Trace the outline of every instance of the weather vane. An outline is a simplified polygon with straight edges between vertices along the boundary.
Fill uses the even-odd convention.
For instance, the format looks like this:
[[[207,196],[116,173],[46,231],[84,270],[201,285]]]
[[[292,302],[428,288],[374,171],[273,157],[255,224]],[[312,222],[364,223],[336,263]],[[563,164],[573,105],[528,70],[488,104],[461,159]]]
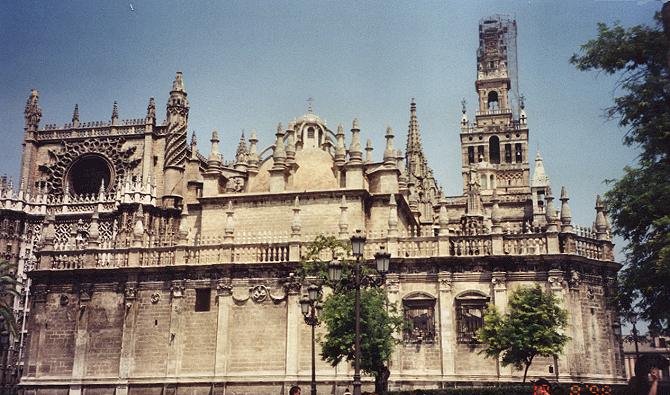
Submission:
[[[314,99],[310,96],[311,97],[308,97],[306,101],[308,102],[308,113],[313,113],[313,103]]]

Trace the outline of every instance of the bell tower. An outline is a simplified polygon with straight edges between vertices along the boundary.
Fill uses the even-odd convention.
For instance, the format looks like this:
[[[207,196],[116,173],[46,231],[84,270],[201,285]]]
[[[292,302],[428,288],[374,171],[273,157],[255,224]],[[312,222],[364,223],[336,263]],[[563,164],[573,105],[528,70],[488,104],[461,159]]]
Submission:
[[[518,82],[516,60],[516,21],[508,16],[496,15],[481,20],[479,24],[479,47],[477,53],[477,76],[475,87],[478,97],[474,123],[469,123],[464,101],[462,110],[461,127],[462,171],[464,183],[464,191],[467,191],[470,168],[476,168],[480,179],[481,194],[492,194],[494,189],[500,193],[529,192],[528,133],[523,101],[518,94]]]

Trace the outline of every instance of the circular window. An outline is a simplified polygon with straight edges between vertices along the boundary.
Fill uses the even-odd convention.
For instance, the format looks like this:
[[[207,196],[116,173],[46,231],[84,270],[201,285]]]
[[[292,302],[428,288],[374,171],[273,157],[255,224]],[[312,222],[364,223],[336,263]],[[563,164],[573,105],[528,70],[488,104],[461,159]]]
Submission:
[[[67,181],[71,193],[76,194],[94,194],[98,192],[103,181],[106,189],[110,184],[112,172],[111,168],[107,160],[98,155],[85,155],[75,160],[70,167],[67,173]]]

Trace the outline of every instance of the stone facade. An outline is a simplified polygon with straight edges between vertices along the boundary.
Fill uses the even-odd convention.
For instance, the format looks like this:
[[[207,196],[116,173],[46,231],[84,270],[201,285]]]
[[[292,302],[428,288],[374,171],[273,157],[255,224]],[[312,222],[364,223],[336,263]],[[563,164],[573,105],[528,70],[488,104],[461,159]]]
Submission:
[[[504,25],[486,22],[482,31],[476,87],[479,98],[475,121],[470,124],[464,107],[460,135],[463,158],[463,196],[443,196],[422,151],[416,103],[412,99],[405,154],[396,149],[396,136],[389,127],[381,161],[373,158],[371,143],[364,144],[358,120],[353,120],[348,138],[341,124],[334,132],[312,111],[277,128],[275,140],[263,150],[254,132],[240,138],[235,157],[225,161],[220,154],[218,132],[213,131],[209,153],[200,153],[195,136],[187,142],[189,104],[182,74],[177,72],[168,100],[165,122],[157,122],[155,100],[150,98],[145,118],[119,121],[116,102],[109,122],[80,122],[77,106],[70,124],[40,126],[41,112],[37,90],[31,93],[26,106],[25,146],[19,191],[3,179],[0,195],[0,251],[17,266],[25,286],[15,308],[24,331],[12,344],[24,394],[237,394],[286,393],[289,385],[310,380],[310,333],[302,318],[298,301],[306,289],[292,276],[307,245],[320,233],[347,239],[358,229],[368,237],[364,257],[370,261],[381,246],[393,255],[386,283],[390,302],[396,303],[411,324],[390,362],[392,388],[438,387],[468,382],[519,381],[522,374],[477,354],[480,346],[473,340],[487,302],[505,310],[509,293],[521,285],[538,283],[556,295],[570,314],[567,332],[572,339],[559,359],[535,359],[530,376],[555,376],[561,381],[620,382],[624,377],[621,348],[613,328],[618,324],[611,297],[619,264],[614,262],[606,211],[598,199],[594,228],[573,226],[566,189],[562,189],[558,211],[541,156],[537,155],[531,180],[528,150],[529,129],[523,103],[516,115],[509,102],[508,56],[495,39]],[[352,368],[344,362],[334,368],[318,360],[317,373],[320,392],[340,394],[351,382]]]

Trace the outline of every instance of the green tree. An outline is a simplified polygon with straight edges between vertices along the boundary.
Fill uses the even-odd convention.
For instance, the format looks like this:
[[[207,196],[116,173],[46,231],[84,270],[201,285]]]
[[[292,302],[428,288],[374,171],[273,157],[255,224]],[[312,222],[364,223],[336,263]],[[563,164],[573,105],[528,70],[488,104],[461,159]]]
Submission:
[[[346,259],[349,254],[350,246],[348,242],[331,236],[319,235],[309,246],[303,257],[299,275],[303,278],[310,276],[316,277],[316,281],[332,288],[333,293],[326,297],[320,319],[326,325],[327,333],[320,337],[321,358],[334,366],[343,360],[354,362],[355,324],[355,302],[354,291],[343,282],[336,283],[328,280],[327,275],[328,263],[336,257],[343,266],[343,278],[353,278],[353,261]],[[388,303],[385,290],[378,288],[362,288],[361,293],[361,370],[375,377],[375,392],[380,393],[387,393],[389,373],[388,362],[395,345],[400,340],[392,335],[402,330],[403,320],[398,313],[396,306]],[[362,275],[373,274],[373,270],[362,264]]]
[[[0,331],[6,330],[13,335],[16,335],[17,331],[17,327],[11,304],[14,297],[20,297],[20,295],[16,289],[17,285],[19,284],[14,275],[14,268],[15,266],[5,261],[0,261],[0,316],[2,320]]]
[[[560,332],[567,326],[567,312],[559,306],[557,301],[553,294],[544,292],[538,284],[533,287],[521,287],[512,293],[506,313],[502,317],[494,305],[490,305],[484,317],[484,326],[477,332],[477,337],[484,347],[480,352],[488,357],[497,359],[502,357],[501,362],[503,366],[512,365],[519,370],[524,369],[523,383],[525,383],[528,369],[537,355],[548,357],[560,354],[569,337]]]
[[[580,52],[572,56],[571,61],[579,70],[601,71],[618,77],[613,105],[605,110],[607,119],[617,119],[619,126],[627,130],[623,140],[624,144],[638,148],[640,152],[637,165],[624,168],[624,176],[617,180],[609,180],[612,189],[605,194],[605,202],[611,215],[615,234],[622,236],[627,242],[625,249],[627,263],[620,273],[619,306],[625,311],[637,306],[643,318],[653,321],[660,320],[667,331],[670,323],[670,207],[667,203],[670,199],[670,84],[668,64],[669,32],[664,33],[661,21],[661,14],[657,12],[654,26],[637,25],[626,29],[617,22],[610,27],[602,23],[598,24],[598,36],[581,46]],[[670,19],[670,6],[665,6],[666,19]]]

